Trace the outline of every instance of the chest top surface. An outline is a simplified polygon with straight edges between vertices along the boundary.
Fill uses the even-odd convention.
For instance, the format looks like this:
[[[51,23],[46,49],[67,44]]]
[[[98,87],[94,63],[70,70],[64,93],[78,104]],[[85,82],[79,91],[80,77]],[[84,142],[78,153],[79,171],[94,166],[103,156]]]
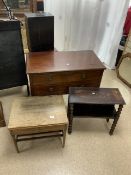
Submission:
[[[70,87],[69,92],[70,96],[69,94],[69,102],[72,103],[95,104],[101,104],[105,105],[105,104],[107,105],[120,104],[124,105],[125,103],[125,102],[118,88],[99,88],[83,87]]]
[[[27,72],[28,74],[33,73],[42,73],[68,71],[88,70],[94,70],[92,69],[99,70],[99,69],[104,70],[105,68],[105,67],[98,58],[93,51],[63,51],[59,52],[55,51],[49,51],[47,52],[33,52],[26,55],[27,65]]]

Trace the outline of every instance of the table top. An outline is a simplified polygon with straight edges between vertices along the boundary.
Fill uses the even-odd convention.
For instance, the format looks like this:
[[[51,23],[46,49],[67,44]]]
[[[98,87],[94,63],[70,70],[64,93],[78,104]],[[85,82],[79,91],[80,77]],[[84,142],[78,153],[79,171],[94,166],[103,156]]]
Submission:
[[[49,126],[58,124],[67,124],[68,122],[67,117],[66,110],[63,98],[62,96],[55,95],[53,96],[35,97],[20,97],[16,99],[13,103],[10,116],[9,121],[8,129],[23,128],[28,128],[41,126]]]
[[[69,92],[69,103],[90,104],[95,104],[112,105],[119,104],[124,105],[125,103],[125,102],[118,88],[99,88],[77,87],[70,87]]]
[[[98,58],[93,51],[60,51],[62,52],[54,51],[49,51],[47,52],[35,52],[29,53],[26,55],[27,63],[27,72],[28,74],[35,73],[42,73],[68,71],[88,70],[98,69],[105,69],[105,67]]]

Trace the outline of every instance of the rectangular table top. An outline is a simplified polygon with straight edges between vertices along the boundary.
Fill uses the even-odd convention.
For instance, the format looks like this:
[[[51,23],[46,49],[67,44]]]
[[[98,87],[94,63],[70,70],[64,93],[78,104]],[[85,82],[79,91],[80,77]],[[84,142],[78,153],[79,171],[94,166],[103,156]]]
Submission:
[[[112,105],[119,104],[124,105],[125,103],[125,102],[118,88],[98,88],[82,87],[70,87],[69,92],[69,103],[90,104],[95,104]]]
[[[29,53],[26,55],[27,63],[27,72],[28,74],[35,73],[42,73],[68,71],[88,70],[98,69],[105,69],[105,67],[93,51],[87,50],[89,51],[63,51],[59,52],[55,51],[41,52],[35,52]]]
[[[15,128],[28,128],[41,126],[49,126],[59,124],[67,124],[68,122],[67,117],[66,110],[63,98],[62,96],[54,95],[55,96],[51,96],[37,97],[39,96],[33,97],[20,97],[16,99],[13,103],[9,120],[8,130]]]

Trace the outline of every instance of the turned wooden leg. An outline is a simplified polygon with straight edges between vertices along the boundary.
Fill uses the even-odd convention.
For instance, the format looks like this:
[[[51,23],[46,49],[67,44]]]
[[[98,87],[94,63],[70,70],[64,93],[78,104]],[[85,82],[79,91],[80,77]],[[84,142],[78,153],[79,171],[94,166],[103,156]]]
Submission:
[[[17,136],[11,134],[11,135],[13,139],[14,143],[17,153],[19,153],[19,151],[16,139],[15,137]]]
[[[63,141],[62,146],[64,149],[66,137],[67,126],[66,124],[63,130]]]
[[[72,133],[72,129],[73,119],[73,104],[69,104],[68,107],[68,118],[69,122],[68,129],[68,133],[71,134]]]
[[[112,135],[113,135],[113,133],[119,118],[123,107],[123,105],[119,105],[118,110],[116,113],[116,115],[110,130],[109,134]]]

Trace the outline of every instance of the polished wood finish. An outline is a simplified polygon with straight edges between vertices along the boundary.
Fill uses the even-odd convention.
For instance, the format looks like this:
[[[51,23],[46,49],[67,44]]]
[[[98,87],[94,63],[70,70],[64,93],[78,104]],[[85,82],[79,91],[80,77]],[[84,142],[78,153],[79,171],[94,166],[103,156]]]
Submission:
[[[105,68],[93,51],[78,51],[58,52],[52,51],[50,52],[41,52],[31,53],[27,54],[27,74],[29,75],[30,85],[31,95],[46,95],[63,94],[67,94],[70,86],[84,86],[99,87],[103,73],[103,72]]]
[[[64,101],[62,96],[46,96],[44,97],[21,97],[15,100],[12,107],[9,122],[8,128],[12,136],[17,152],[19,152],[18,145],[17,147],[17,142],[27,140],[45,138],[43,137],[62,136],[63,138],[63,142],[62,146],[64,147],[65,143],[65,139],[68,120],[67,121],[67,116]],[[35,138],[31,136],[36,135]],[[25,136],[27,137],[22,137]]]
[[[125,105],[125,102],[121,94],[117,88],[104,88],[76,87],[71,87],[69,91],[68,110],[68,118],[69,122],[68,133],[70,133],[72,132],[72,128],[73,118],[76,117],[81,117],[79,118],[85,117],[89,117],[106,118],[106,119],[108,123],[109,119],[113,119],[114,120],[110,130],[109,134],[112,135],[116,126],[118,120],[120,116],[121,110],[122,112],[123,105]],[[115,106],[118,105],[118,109],[117,112]]]
[[[3,109],[1,101],[0,103],[0,127],[2,127],[6,126],[6,124],[4,118]]]

